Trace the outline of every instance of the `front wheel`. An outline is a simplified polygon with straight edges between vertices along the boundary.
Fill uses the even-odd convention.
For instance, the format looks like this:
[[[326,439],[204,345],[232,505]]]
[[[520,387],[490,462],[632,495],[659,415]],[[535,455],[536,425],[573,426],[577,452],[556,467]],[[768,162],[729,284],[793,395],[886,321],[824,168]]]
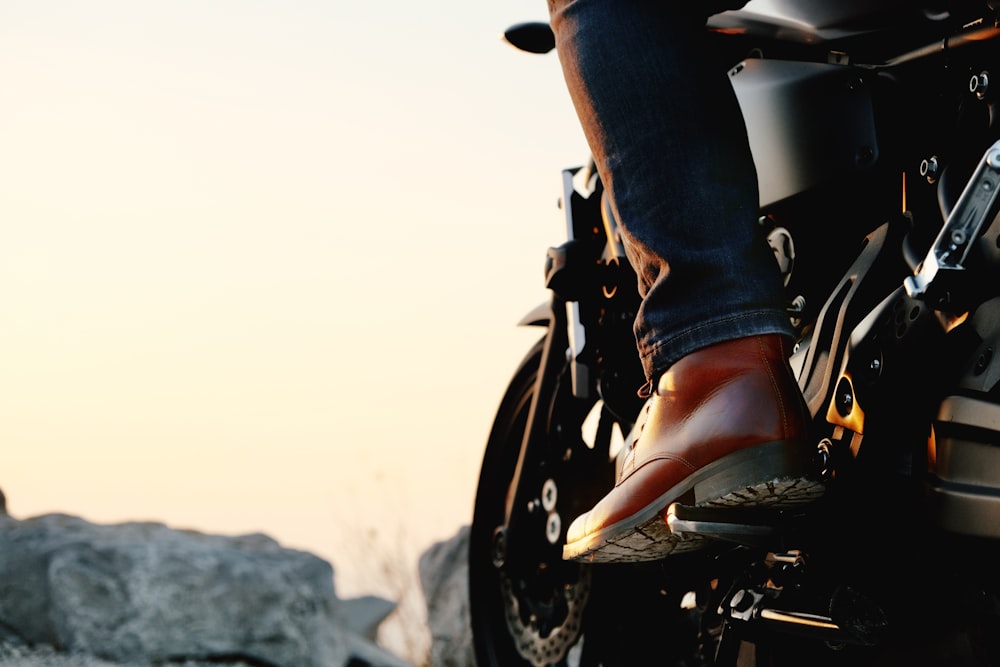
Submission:
[[[508,540],[506,520],[508,498],[513,498],[517,464],[543,357],[543,341],[531,348],[516,372],[499,407],[486,449],[476,496],[469,548],[469,583],[471,624],[478,667],[557,666],[603,666],[648,664],[651,645],[661,665],[701,665],[697,657],[697,619],[679,604],[685,587],[664,585],[669,578],[660,563],[645,565],[588,565],[562,560],[561,552],[569,522],[596,502],[613,483],[614,466],[610,454],[628,424],[623,424],[597,399],[573,398],[566,381],[556,381],[552,395],[543,399],[537,409],[546,416],[545,442],[532,442],[536,463],[523,471],[518,482],[534,490],[527,507],[514,507],[511,512],[523,512],[515,543]]]

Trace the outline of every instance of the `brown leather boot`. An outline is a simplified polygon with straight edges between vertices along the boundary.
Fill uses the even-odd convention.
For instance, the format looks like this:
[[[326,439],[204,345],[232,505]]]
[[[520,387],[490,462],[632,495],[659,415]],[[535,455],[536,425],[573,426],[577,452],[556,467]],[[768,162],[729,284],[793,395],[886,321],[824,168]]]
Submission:
[[[676,501],[692,506],[786,508],[811,502],[821,496],[825,487],[811,475],[811,447],[806,443],[807,409],[789,364],[783,337],[776,335],[755,336],[717,344],[685,356],[660,377],[655,394],[647,402],[627,446],[614,489],[593,507],[569,526],[563,558],[595,562],[626,562],[655,560],[676,552],[702,547],[705,540],[674,535],[667,526],[667,508]]]

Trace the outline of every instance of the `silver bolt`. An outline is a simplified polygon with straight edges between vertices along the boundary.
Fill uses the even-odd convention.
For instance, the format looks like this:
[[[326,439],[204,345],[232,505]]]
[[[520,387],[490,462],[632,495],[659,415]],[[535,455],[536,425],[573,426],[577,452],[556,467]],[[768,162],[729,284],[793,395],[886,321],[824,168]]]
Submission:
[[[984,70],[970,79],[969,88],[970,92],[976,94],[977,98],[981,100],[985,98],[989,87],[989,76],[988,72]]]
[[[923,160],[922,159],[919,169],[920,175],[925,177],[929,183],[933,183],[938,176],[940,165],[937,156],[932,156]]]
[[[551,479],[547,479],[543,485],[541,496],[541,503],[543,508],[548,512],[554,511],[556,505],[558,494],[558,490],[555,481]]]
[[[553,512],[548,515],[546,527],[546,538],[551,544],[555,544],[558,542],[561,532],[561,519],[558,513]]]

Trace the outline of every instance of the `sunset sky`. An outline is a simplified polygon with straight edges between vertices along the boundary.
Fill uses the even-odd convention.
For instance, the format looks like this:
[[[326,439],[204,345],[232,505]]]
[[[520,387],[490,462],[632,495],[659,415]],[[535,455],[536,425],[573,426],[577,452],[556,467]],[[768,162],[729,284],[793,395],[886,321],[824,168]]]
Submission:
[[[0,484],[15,518],[61,511],[101,523],[143,519],[225,535],[258,531],[332,561],[341,596],[378,591],[382,556],[415,562],[417,554],[470,521],[479,460],[505,382],[539,332],[515,327],[520,316],[545,298],[541,277],[545,248],[560,242],[559,170],[584,162],[586,151],[554,57],[521,54],[499,40],[505,26],[547,17],[543,0],[349,2],[345,0],[89,0],[9,0],[0,7],[0,435],[4,450]]]

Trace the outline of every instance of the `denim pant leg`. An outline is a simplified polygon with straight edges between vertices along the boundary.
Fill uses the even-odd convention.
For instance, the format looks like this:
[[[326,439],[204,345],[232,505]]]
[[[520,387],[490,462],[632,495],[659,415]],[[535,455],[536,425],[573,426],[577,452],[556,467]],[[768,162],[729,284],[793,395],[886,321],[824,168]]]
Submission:
[[[792,333],[777,263],[757,222],[759,203],[757,180],[744,122],[724,65],[708,47],[703,3],[672,0],[549,0],[551,23],[557,39],[557,51],[575,108],[622,227],[628,256],[637,271],[642,303],[634,328],[647,379],[654,379],[680,357],[708,345],[754,334]]]

